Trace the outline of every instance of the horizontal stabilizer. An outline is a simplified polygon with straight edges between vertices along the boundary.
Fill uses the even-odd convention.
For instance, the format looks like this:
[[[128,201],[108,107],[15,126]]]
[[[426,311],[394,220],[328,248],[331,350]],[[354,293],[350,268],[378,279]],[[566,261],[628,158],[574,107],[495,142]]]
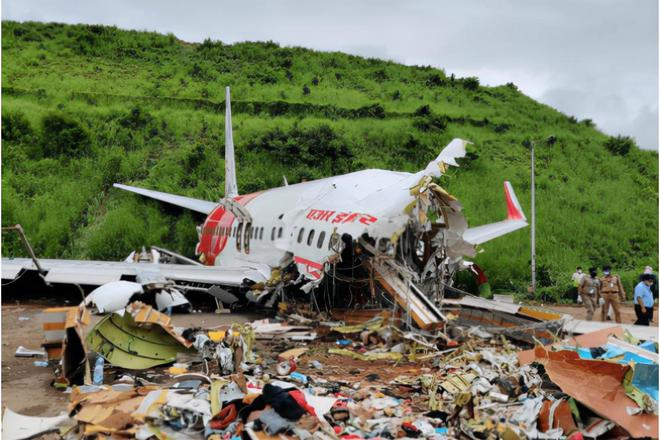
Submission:
[[[471,244],[478,245],[501,236],[528,226],[526,217],[523,211],[510,183],[504,181],[504,186],[507,208],[507,219],[502,221],[467,229],[463,235],[463,239]]]
[[[210,214],[217,205],[217,203],[198,199],[156,191],[115,183],[113,186],[117,188],[138,194],[173,205],[205,214]]]

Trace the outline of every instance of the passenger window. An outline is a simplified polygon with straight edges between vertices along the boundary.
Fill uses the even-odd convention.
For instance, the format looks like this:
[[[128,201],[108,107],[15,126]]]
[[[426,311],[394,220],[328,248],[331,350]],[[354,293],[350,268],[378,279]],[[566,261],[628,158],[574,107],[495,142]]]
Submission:
[[[325,236],[325,231],[322,231],[319,235],[319,237],[317,243],[317,248],[321,249],[323,245],[323,243]]]
[[[271,241],[274,241],[275,237],[276,228],[274,227],[273,226],[271,233]]]
[[[311,229],[313,230],[310,230],[307,240],[307,245],[310,246],[312,245],[314,236],[315,234],[315,230]]]
[[[278,233],[277,237],[280,238],[281,238],[283,233],[283,229],[281,226],[278,231]]]
[[[304,235],[304,228],[301,228],[298,235],[298,240],[297,238],[298,243],[301,243]]]
[[[264,227],[261,227],[260,229],[259,236],[259,240],[262,240],[263,239]]]

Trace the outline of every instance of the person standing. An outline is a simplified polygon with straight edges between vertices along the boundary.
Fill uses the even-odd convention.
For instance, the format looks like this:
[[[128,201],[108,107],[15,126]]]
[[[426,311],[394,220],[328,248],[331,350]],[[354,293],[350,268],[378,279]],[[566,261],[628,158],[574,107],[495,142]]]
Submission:
[[[653,283],[650,287],[654,299],[658,299],[658,282],[657,277],[653,272],[653,270],[651,266],[646,266],[643,273],[640,277],[640,283],[642,280],[642,278],[644,274],[648,274],[651,276]]]
[[[593,319],[593,315],[597,307],[600,294],[600,281],[597,276],[597,269],[594,267],[589,268],[589,276],[583,276],[578,288],[578,292],[582,299],[582,301],[587,310],[586,320],[590,321]]]
[[[572,275],[573,288],[571,293],[572,299],[574,303],[579,301],[579,296],[580,294],[579,289],[582,279],[587,275],[583,273],[581,266],[578,266],[575,271]]]
[[[626,294],[619,276],[611,274],[611,266],[603,266],[603,275],[600,279],[600,294],[604,301],[601,311],[602,321],[606,321],[607,315],[610,305],[611,305],[614,312],[616,322],[621,323],[620,303],[625,302]]]
[[[654,280],[652,275],[646,273],[641,275],[641,281],[636,286],[634,290],[634,297],[633,297],[635,313],[637,317],[637,321],[633,324],[638,325],[650,326],[649,325],[653,318],[653,313],[654,301],[651,289]]]

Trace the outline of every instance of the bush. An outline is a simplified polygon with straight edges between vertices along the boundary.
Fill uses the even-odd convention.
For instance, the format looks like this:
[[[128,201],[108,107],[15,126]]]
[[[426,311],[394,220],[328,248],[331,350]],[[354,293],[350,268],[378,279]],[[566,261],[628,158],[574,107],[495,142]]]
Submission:
[[[2,115],[2,140],[10,142],[21,142],[32,136],[32,129],[28,120],[22,112],[12,112]]]
[[[87,245],[87,251],[91,258],[102,260],[113,260],[126,255],[135,249],[139,249],[142,245],[149,244],[145,242],[144,222],[136,216],[134,212],[124,207],[120,207],[109,211],[106,215],[100,222],[97,233],[92,236]]]
[[[430,88],[432,88],[442,86],[445,84],[445,80],[441,75],[436,73],[437,74],[432,74],[427,78],[426,82],[426,86]]]
[[[86,131],[74,120],[58,113],[51,113],[44,117],[42,121],[42,146],[44,155],[50,157],[62,156],[71,157],[81,157],[87,155],[90,151],[91,146],[89,137]]]
[[[479,79],[476,77],[467,77],[462,80],[462,84],[465,89],[468,90],[474,91],[478,90],[480,83],[479,84]]]
[[[412,113],[416,116],[423,117],[431,115],[431,110],[429,105],[423,105],[416,109],[414,113]]]
[[[356,117],[370,117],[382,119],[385,117],[385,111],[383,107],[379,104],[374,104],[366,106],[361,107],[355,112]]]
[[[620,135],[615,137],[610,137],[604,142],[604,147],[613,154],[623,156],[627,155],[630,151],[632,149],[636,147],[634,140],[628,136],[622,136]]]
[[[155,121],[152,115],[141,108],[137,106],[132,108],[128,114],[119,120],[120,125],[126,128],[133,130],[139,130],[144,128],[148,125]]]
[[[303,129],[296,127],[287,132],[277,128],[269,131],[258,139],[249,143],[247,146],[250,151],[271,155],[275,163],[287,163],[306,169],[320,169],[322,173],[340,174],[350,171],[350,165],[354,156],[352,152],[334,130],[328,124],[322,124]]]

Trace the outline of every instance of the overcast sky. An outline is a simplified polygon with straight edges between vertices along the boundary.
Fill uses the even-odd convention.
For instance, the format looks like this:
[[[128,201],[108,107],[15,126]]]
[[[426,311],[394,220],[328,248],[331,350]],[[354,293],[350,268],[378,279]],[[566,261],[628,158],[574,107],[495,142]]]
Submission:
[[[228,1],[212,0],[103,0],[3,0],[2,19],[109,24],[122,28],[171,32],[183,40],[194,42],[208,37],[228,43],[247,40],[272,40],[284,45],[302,46],[322,50],[337,50],[359,55],[388,59],[407,64],[432,65],[459,76],[478,76],[483,84],[496,85],[513,82],[526,94],[578,118],[592,118],[605,133],[634,136],[641,148],[658,149],[658,0],[433,0],[425,1],[379,0],[369,1],[347,0]]]

